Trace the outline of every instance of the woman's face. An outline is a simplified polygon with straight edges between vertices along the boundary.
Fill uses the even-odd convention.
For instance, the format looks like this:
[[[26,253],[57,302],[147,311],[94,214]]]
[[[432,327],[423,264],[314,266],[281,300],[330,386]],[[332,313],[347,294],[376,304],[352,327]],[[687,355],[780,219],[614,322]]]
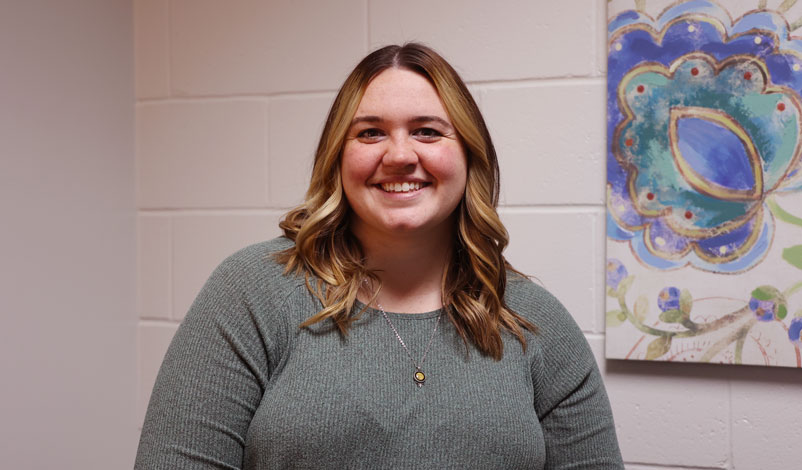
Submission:
[[[373,237],[378,240],[390,236],[417,234],[450,236],[453,225],[452,215],[463,196],[466,184],[467,166],[465,153],[451,122],[435,89],[424,77],[408,70],[392,68],[379,74],[370,82],[360,103],[347,135],[342,156],[341,171],[344,190],[352,212],[351,229],[358,238]]]

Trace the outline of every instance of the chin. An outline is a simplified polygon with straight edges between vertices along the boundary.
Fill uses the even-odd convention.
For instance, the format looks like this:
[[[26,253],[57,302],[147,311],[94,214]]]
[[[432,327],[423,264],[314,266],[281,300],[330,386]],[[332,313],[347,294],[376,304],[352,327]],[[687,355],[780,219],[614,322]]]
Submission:
[[[399,223],[395,224],[391,224],[387,226],[387,231],[391,233],[399,233],[397,234],[406,233],[414,233],[420,231],[425,231],[426,228],[417,224],[405,223]]]
[[[434,235],[448,231],[448,224],[442,222],[434,224],[432,223],[410,222],[399,222],[392,224],[388,224],[388,230],[390,233],[411,235],[416,234],[423,234]]]

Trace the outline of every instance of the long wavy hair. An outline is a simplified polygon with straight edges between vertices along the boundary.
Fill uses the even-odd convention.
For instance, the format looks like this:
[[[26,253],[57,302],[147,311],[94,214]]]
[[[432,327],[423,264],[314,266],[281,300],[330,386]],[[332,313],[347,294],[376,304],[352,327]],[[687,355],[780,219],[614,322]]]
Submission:
[[[388,68],[399,68],[418,73],[433,85],[442,101],[464,148],[467,161],[467,181],[464,195],[456,210],[456,241],[441,283],[442,302],[448,317],[467,346],[471,341],[480,352],[499,360],[503,354],[502,330],[511,333],[526,347],[523,330],[538,331],[535,326],[508,308],[504,300],[508,269],[518,274],[501,254],[508,243],[508,234],[496,211],[499,193],[499,171],[496,153],[488,130],[476,103],[459,75],[442,57],[429,47],[416,43],[383,47],[366,56],[347,77],[330,110],[316,151],[310,184],[303,203],[286,214],[280,225],[286,237],[295,241],[294,247],[277,254],[278,261],[286,265],[286,271],[304,275],[308,289],[321,301],[323,309],[300,325],[304,328],[329,318],[343,335],[362,311],[355,313],[354,304],[363,281],[370,279],[375,288],[372,301],[378,294],[382,284],[375,273],[367,269],[360,243],[349,229],[349,206],[343,190],[340,165],[345,138],[362,97],[372,79]]]

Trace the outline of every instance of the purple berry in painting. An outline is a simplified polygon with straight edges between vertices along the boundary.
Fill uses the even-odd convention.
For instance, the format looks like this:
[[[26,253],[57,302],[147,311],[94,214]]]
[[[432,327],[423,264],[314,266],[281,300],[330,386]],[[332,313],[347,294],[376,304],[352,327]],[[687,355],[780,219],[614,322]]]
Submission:
[[[678,310],[680,307],[680,290],[675,287],[667,287],[662,289],[658,295],[658,307],[664,312],[670,310]]]
[[[802,348],[802,317],[794,317],[791,322],[788,331],[789,340],[798,348]]]
[[[613,258],[607,259],[606,276],[606,281],[608,286],[613,289],[616,289],[620,283],[628,274],[626,269],[622,263],[618,260]]]
[[[783,295],[779,290],[772,286],[765,285],[757,288],[752,291],[749,303],[749,308],[755,315],[759,321],[783,320],[787,314],[787,303]]]
[[[749,300],[749,307],[756,316],[759,321],[772,321],[774,318],[776,307],[776,303],[772,300],[759,300],[753,297]]]

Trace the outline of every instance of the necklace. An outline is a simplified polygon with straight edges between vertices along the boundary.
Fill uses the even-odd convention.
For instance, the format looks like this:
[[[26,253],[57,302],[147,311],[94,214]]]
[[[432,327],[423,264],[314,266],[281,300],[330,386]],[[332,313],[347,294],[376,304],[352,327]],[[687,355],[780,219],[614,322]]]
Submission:
[[[389,318],[389,317],[380,303],[376,302],[376,304],[387,322],[395,334],[396,337],[402,346],[410,360],[415,368],[415,371],[413,375],[413,380],[420,389],[425,382],[426,376],[422,370],[423,363],[431,347],[442,316],[442,310],[439,314],[434,328],[428,344],[419,363],[414,360],[410,352],[398,331]]]

